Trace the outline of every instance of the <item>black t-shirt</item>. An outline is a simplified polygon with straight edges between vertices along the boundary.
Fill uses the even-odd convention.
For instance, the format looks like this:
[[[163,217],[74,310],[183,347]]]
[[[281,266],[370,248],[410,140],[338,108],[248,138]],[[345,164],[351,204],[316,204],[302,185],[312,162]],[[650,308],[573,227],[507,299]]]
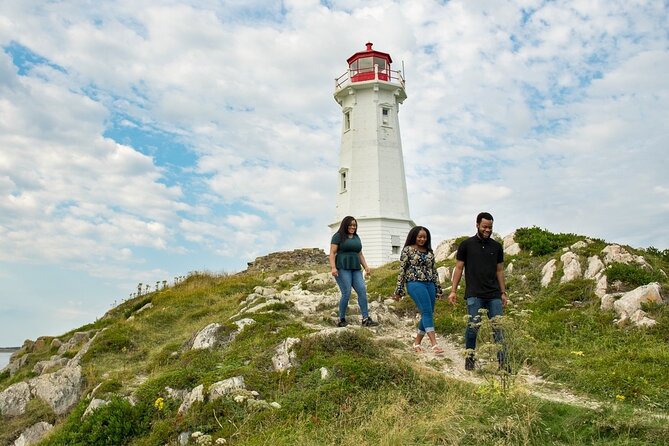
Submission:
[[[490,298],[497,298],[501,297],[501,290],[498,282],[496,273],[498,264],[503,262],[503,248],[500,243],[490,238],[483,240],[476,235],[467,239],[460,244],[457,251],[456,259],[464,262],[465,268],[465,279],[466,283],[465,294],[465,299],[469,297]]]

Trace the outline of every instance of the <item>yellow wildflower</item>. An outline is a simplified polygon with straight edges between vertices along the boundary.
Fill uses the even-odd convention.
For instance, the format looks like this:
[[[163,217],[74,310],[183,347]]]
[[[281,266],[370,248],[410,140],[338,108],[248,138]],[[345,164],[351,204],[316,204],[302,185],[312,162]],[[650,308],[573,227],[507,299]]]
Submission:
[[[162,411],[164,407],[164,399],[161,397],[160,397],[156,399],[154,403],[154,407],[159,411]]]

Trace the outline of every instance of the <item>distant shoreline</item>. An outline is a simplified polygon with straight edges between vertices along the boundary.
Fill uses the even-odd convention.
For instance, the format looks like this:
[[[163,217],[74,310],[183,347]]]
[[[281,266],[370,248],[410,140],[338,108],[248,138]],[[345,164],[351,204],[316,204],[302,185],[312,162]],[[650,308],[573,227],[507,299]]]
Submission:
[[[0,353],[11,353],[16,351],[20,349],[20,347],[0,347]]]

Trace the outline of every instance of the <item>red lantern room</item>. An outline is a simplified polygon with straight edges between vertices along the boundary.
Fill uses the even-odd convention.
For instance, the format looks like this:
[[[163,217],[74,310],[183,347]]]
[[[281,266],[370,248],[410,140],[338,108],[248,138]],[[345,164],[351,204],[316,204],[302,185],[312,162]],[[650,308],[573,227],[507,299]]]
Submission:
[[[351,81],[356,82],[377,79],[387,81],[390,79],[390,66],[392,60],[389,54],[378,51],[372,49],[372,42],[367,42],[365,51],[358,52],[347,59],[349,66]]]
[[[368,42],[364,51],[357,52],[347,59],[348,69],[344,74],[335,79],[335,91],[339,92],[348,87],[366,86],[370,83],[377,83],[393,88],[400,87],[402,100],[407,97],[403,90],[405,85],[405,81],[403,75],[400,71],[395,71],[391,70],[391,66],[392,60],[389,54],[372,49],[372,43]]]

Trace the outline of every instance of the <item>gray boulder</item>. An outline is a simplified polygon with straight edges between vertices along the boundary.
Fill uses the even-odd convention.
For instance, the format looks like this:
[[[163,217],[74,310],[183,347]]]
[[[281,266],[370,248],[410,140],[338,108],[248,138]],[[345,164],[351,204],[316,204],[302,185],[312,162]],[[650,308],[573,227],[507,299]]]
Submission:
[[[0,415],[5,416],[17,416],[24,413],[27,404],[31,398],[31,393],[30,386],[25,382],[19,382],[10,386],[0,393]]]
[[[542,274],[541,285],[543,287],[547,287],[551,281],[556,269],[557,259],[552,259],[546,263],[543,267],[541,273]]]
[[[41,421],[31,426],[27,429],[14,441],[13,446],[27,446],[38,443],[42,439],[53,429],[53,425],[49,423]]]
[[[217,333],[222,324],[216,323],[211,323],[198,332],[195,337],[192,344],[192,349],[194,350],[212,348],[217,345]]]
[[[217,382],[213,384],[209,387],[209,400],[213,401],[221,398],[232,393],[237,390],[245,389],[246,388],[243,376],[236,376],[222,381]]]
[[[618,325],[628,320],[638,326],[649,326],[653,325],[657,322],[647,317],[641,308],[642,303],[663,303],[661,292],[661,287],[659,283],[655,282],[637,288],[625,294],[619,299],[614,302],[613,307],[619,316]]]
[[[581,277],[581,267],[578,256],[574,252],[568,251],[559,258],[563,263],[563,275],[561,278],[560,283],[572,281]]]

